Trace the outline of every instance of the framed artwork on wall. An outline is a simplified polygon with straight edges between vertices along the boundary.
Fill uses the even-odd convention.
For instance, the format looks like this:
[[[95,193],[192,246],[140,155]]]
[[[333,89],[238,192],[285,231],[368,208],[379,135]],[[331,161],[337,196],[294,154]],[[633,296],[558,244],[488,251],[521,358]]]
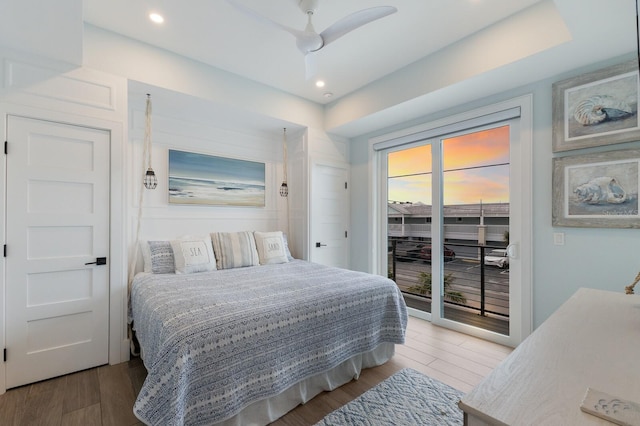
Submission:
[[[553,151],[557,152],[640,140],[640,123],[638,117],[639,90],[638,83],[638,62],[634,60],[554,83],[552,88],[553,142]]]
[[[263,163],[175,150],[169,150],[169,186],[169,204],[189,204],[229,206],[265,207],[265,164]]]
[[[640,186],[640,149],[632,149],[563,157],[553,159],[553,207],[552,226],[619,228],[640,228],[640,219],[638,201],[638,190]]]

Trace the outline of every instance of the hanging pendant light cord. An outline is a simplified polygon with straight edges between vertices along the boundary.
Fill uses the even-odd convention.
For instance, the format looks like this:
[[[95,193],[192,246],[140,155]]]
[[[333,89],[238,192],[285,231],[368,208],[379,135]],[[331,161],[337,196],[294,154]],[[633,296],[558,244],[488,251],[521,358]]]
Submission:
[[[151,132],[152,126],[152,107],[150,94],[147,94],[146,109],[145,118],[146,116],[145,125],[144,148],[143,156],[145,163],[143,166],[143,172],[147,169],[152,168],[151,162],[152,154]]]
[[[283,172],[284,182],[288,183],[287,176],[288,154],[287,148],[286,127],[283,130]],[[287,195],[286,200],[286,228],[285,232],[288,238],[290,238],[290,234],[289,229],[290,231],[289,219],[290,215],[289,214],[289,198]]]
[[[138,251],[140,234],[142,211],[145,189],[144,179],[142,179],[138,194],[138,205],[135,242],[131,248],[130,255],[127,291],[127,306],[129,305],[133,279],[135,277],[138,259]],[[147,93],[145,134],[144,136],[142,162],[142,171],[144,172],[147,168],[151,166],[151,102],[150,95]],[[133,333],[131,323],[128,326],[128,337],[130,342],[131,354],[138,355],[138,351],[133,342]]]
[[[138,206],[135,243],[132,252],[130,263],[128,285],[128,294],[130,294],[131,286],[137,265],[137,253],[139,241],[141,222],[144,191],[145,187],[144,178],[139,189],[138,200]],[[146,110],[145,114],[146,118],[142,160],[142,169],[143,173],[148,167],[151,167],[151,113],[152,111],[150,95],[147,93]]]
[[[284,182],[288,183],[287,176],[287,160],[288,162],[287,155],[288,157],[287,149],[286,128],[284,128],[283,133],[283,168]]]

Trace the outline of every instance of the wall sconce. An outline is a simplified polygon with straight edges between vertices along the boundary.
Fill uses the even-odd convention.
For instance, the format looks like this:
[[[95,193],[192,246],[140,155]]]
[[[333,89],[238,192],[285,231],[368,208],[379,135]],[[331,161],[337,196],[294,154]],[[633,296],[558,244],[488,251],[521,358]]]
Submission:
[[[144,180],[144,184],[145,188],[150,189],[155,189],[157,186],[158,181],[156,176],[155,173],[152,168],[148,168],[145,175]]]
[[[280,191],[280,195],[283,197],[287,197],[288,195],[288,186],[286,182],[284,182],[281,184]]]

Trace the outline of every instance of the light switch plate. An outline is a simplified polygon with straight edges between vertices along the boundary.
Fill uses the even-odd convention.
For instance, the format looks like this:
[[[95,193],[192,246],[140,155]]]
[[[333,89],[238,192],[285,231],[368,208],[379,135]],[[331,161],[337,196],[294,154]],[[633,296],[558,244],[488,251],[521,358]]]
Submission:
[[[563,233],[554,233],[553,236],[554,245],[564,245],[565,241],[565,234]]]

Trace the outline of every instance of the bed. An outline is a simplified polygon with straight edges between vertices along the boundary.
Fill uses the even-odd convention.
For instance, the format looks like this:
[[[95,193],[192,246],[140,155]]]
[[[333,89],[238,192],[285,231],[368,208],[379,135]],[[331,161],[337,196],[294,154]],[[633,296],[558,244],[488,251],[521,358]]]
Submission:
[[[376,275],[324,266],[300,260],[281,263],[215,270],[189,274],[164,274],[142,273],[135,276],[130,295],[130,314],[148,375],[134,405],[134,414],[147,425],[267,424],[325,390],[332,390],[359,376],[361,369],[383,364],[393,356],[395,344],[403,344],[408,315],[401,293],[393,281]]]

